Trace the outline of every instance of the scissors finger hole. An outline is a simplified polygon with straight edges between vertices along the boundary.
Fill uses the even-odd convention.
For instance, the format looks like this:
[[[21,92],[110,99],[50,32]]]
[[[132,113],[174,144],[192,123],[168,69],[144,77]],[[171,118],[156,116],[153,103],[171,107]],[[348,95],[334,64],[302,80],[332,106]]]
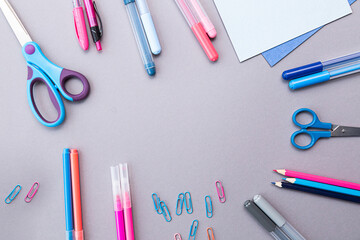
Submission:
[[[80,79],[79,79],[76,77],[70,77],[66,79],[65,82],[64,81],[66,91],[73,95],[77,95],[81,93],[82,92],[84,88],[83,84]]]
[[[295,144],[299,145],[297,146],[305,147],[311,144],[312,139],[310,135],[306,133],[300,133],[296,135],[294,139]]]
[[[313,115],[310,112],[306,111],[302,111],[297,114],[295,118],[298,123],[302,125],[307,125],[312,123],[314,119]]]
[[[31,90],[34,102],[35,111],[37,111],[38,115],[42,116],[42,118],[49,122],[51,122],[56,121],[59,117],[59,111],[58,113],[59,106],[52,91],[45,82],[41,79],[37,79],[33,85]]]

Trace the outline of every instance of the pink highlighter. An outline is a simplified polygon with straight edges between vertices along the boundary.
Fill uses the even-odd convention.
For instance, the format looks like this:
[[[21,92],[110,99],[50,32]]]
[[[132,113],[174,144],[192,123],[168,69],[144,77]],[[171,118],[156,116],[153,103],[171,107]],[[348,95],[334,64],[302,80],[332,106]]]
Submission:
[[[211,38],[215,38],[217,34],[217,33],[213,24],[199,1],[200,0],[189,0],[190,6],[193,10],[197,14],[202,25],[205,31],[208,35]]]
[[[186,0],[175,0],[175,1],[183,14],[194,34],[195,35],[206,54],[211,61],[216,61],[218,58],[218,54],[210,40],[203,27],[199,19],[201,19],[198,15],[198,13],[191,8],[191,4]]]
[[[84,14],[82,6],[80,5],[80,1],[78,0],[73,0],[73,12],[75,28],[78,40],[82,49],[87,50],[89,46],[87,31]]]
[[[122,202],[124,209],[125,230],[126,234],[126,240],[134,240],[134,232],[133,225],[132,208],[131,201],[130,186],[129,181],[128,168],[127,163],[125,163],[119,165],[120,171],[120,177],[122,196]]]
[[[115,167],[111,167],[111,171],[112,185],[113,195],[114,207],[116,224],[117,236],[117,240],[126,240],[125,228],[124,219],[124,211],[122,203],[122,197],[120,181],[120,177],[119,166],[113,166]]]

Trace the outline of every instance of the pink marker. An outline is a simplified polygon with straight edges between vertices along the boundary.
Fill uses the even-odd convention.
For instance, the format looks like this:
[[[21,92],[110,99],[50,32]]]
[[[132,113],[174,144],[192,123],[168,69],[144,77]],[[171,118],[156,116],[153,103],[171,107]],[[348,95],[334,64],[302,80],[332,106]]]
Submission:
[[[82,6],[80,5],[80,1],[78,0],[73,0],[73,12],[75,28],[77,36],[79,42],[81,47],[85,50],[87,50],[89,46],[89,44],[86,26],[83,10]]]
[[[190,5],[187,0],[175,0],[175,1],[183,14],[194,34],[195,35],[206,54],[211,61],[216,61],[218,58],[218,54],[215,49],[210,40],[199,20],[196,15],[196,13],[195,15],[189,6],[191,6]]]
[[[90,25],[90,29],[94,43],[96,44],[96,47],[98,51],[102,50],[102,48],[100,40],[102,36],[102,29],[101,24],[101,20],[99,17],[100,24],[100,28],[97,21],[97,16],[99,16],[98,11],[97,13],[95,1],[93,3],[93,0],[84,0],[85,7],[89,24]]]
[[[116,224],[117,234],[117,240],[126,240],[125,228],[124,219],[124,209],[123,209],[121,192],[120,177],[119,166],[113,166],[115,167],[111,167],[111,171],[112,185],[113,195],[114,207]]]
[[[134,239],[133,219],[132,214],[131,197],[129,179],[127,162],[119,165],[120,171],[120,177],[122,196],[122,202],[124,209],[125,230],[126,234],[126,240],[134,240]]]
[[[199,0],[189,0],[190,6],[195,14],[196,14],[204,29],[210,38],[215,38],[217,34],[217,33],[213,24],[206,13]]]

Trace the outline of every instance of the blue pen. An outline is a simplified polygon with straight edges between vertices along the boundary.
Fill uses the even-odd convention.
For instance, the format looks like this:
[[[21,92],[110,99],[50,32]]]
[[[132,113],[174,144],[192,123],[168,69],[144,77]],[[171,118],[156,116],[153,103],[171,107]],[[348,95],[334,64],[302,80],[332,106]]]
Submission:
[[[360,70],[360,63],[355,63],[357,64],[341,67],[343,68],[338,68],[326,70],[322,72],[313,74],[311,75],[292,80],[289,83],[289,87],[294,90],[316,84],[324,82],[330,80],[342,77],[359,72]]]
[[[133,31],[138,47],[141,56],[146,70],[149,75],[152,76],[156,74],[155,65],[152,56],[143,27],[137,8],[135,4],[135,0],[124,0],[124,2],[132,27]]]
[[[309,75],[336,68],[341,68],[349,65],[353,65],[360,62],[360,52],[359,52],[345,56],[337,58],[322,62],[320,61],[299,67],[288,70],[283,72],[282,76],[284,80],[290,80],[295,79]]]
[[[73,220],[72,199],[71,183],[70,164],[70,149],[66,148],[63,151],[63,170],[64,190],[65,214],[66,234],[66,240],[72,240],[74,239],[73,232],[74,228],[73,224]]]

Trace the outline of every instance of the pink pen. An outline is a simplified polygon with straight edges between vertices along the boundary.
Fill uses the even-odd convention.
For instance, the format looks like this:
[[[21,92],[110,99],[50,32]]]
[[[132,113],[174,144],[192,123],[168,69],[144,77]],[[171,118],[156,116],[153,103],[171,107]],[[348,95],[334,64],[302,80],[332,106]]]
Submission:
[[[102,36],[102,27],[100,28],[97,21],[97,16],[99,17],[98,11],[97,13],[96,8],[96,6],[95,1],[89,0],[84,0],[84,3],[91,32],[93,40],[96,45],[96,47],[98,51],[102,50],[102,48],[100,40]],[[101,19],[99,18],[100,24],[101,27]]]
[[[208,57],[211,61],[216,61],[218,58],[218,54],[215,49],[204,29],[203,27],[197,18],[197,17],[193,12],[189,6],[191,6],[190,5],[187,0],[175,0],[175,1],[183,14],[188,23],[188,24],[199,42]]]
[[[126,240],[134,240],[133,218],[132,215],[131,197],[130,190],[129,179],[127,163],[119,164],[120,172],[121,186],[122,196],[124,211],[125,228],[126,236]]]
[[[206,13],[199,0],[189,0],[190,6],[195,14],[196,14],[204,29],[210,38],[215,38],[217,33],[213,24]]]
[[[73,0],[73,12],[75,28],[77,36],[79,42],[81,47],[85,50],[87,50],[89,46],[88,38],[85,20],[82,6],[80,5],[80,1],[78,0]]]
[[[117,240],[126,240],[125,228],[124,221],[124,211],[122,203],[121,189],[120,182],[120,177],[119,166],[113,166],[115,167],[111,167],[111,171],[112,185],[113,195],[114,207],[116,224],[117,236]]]

